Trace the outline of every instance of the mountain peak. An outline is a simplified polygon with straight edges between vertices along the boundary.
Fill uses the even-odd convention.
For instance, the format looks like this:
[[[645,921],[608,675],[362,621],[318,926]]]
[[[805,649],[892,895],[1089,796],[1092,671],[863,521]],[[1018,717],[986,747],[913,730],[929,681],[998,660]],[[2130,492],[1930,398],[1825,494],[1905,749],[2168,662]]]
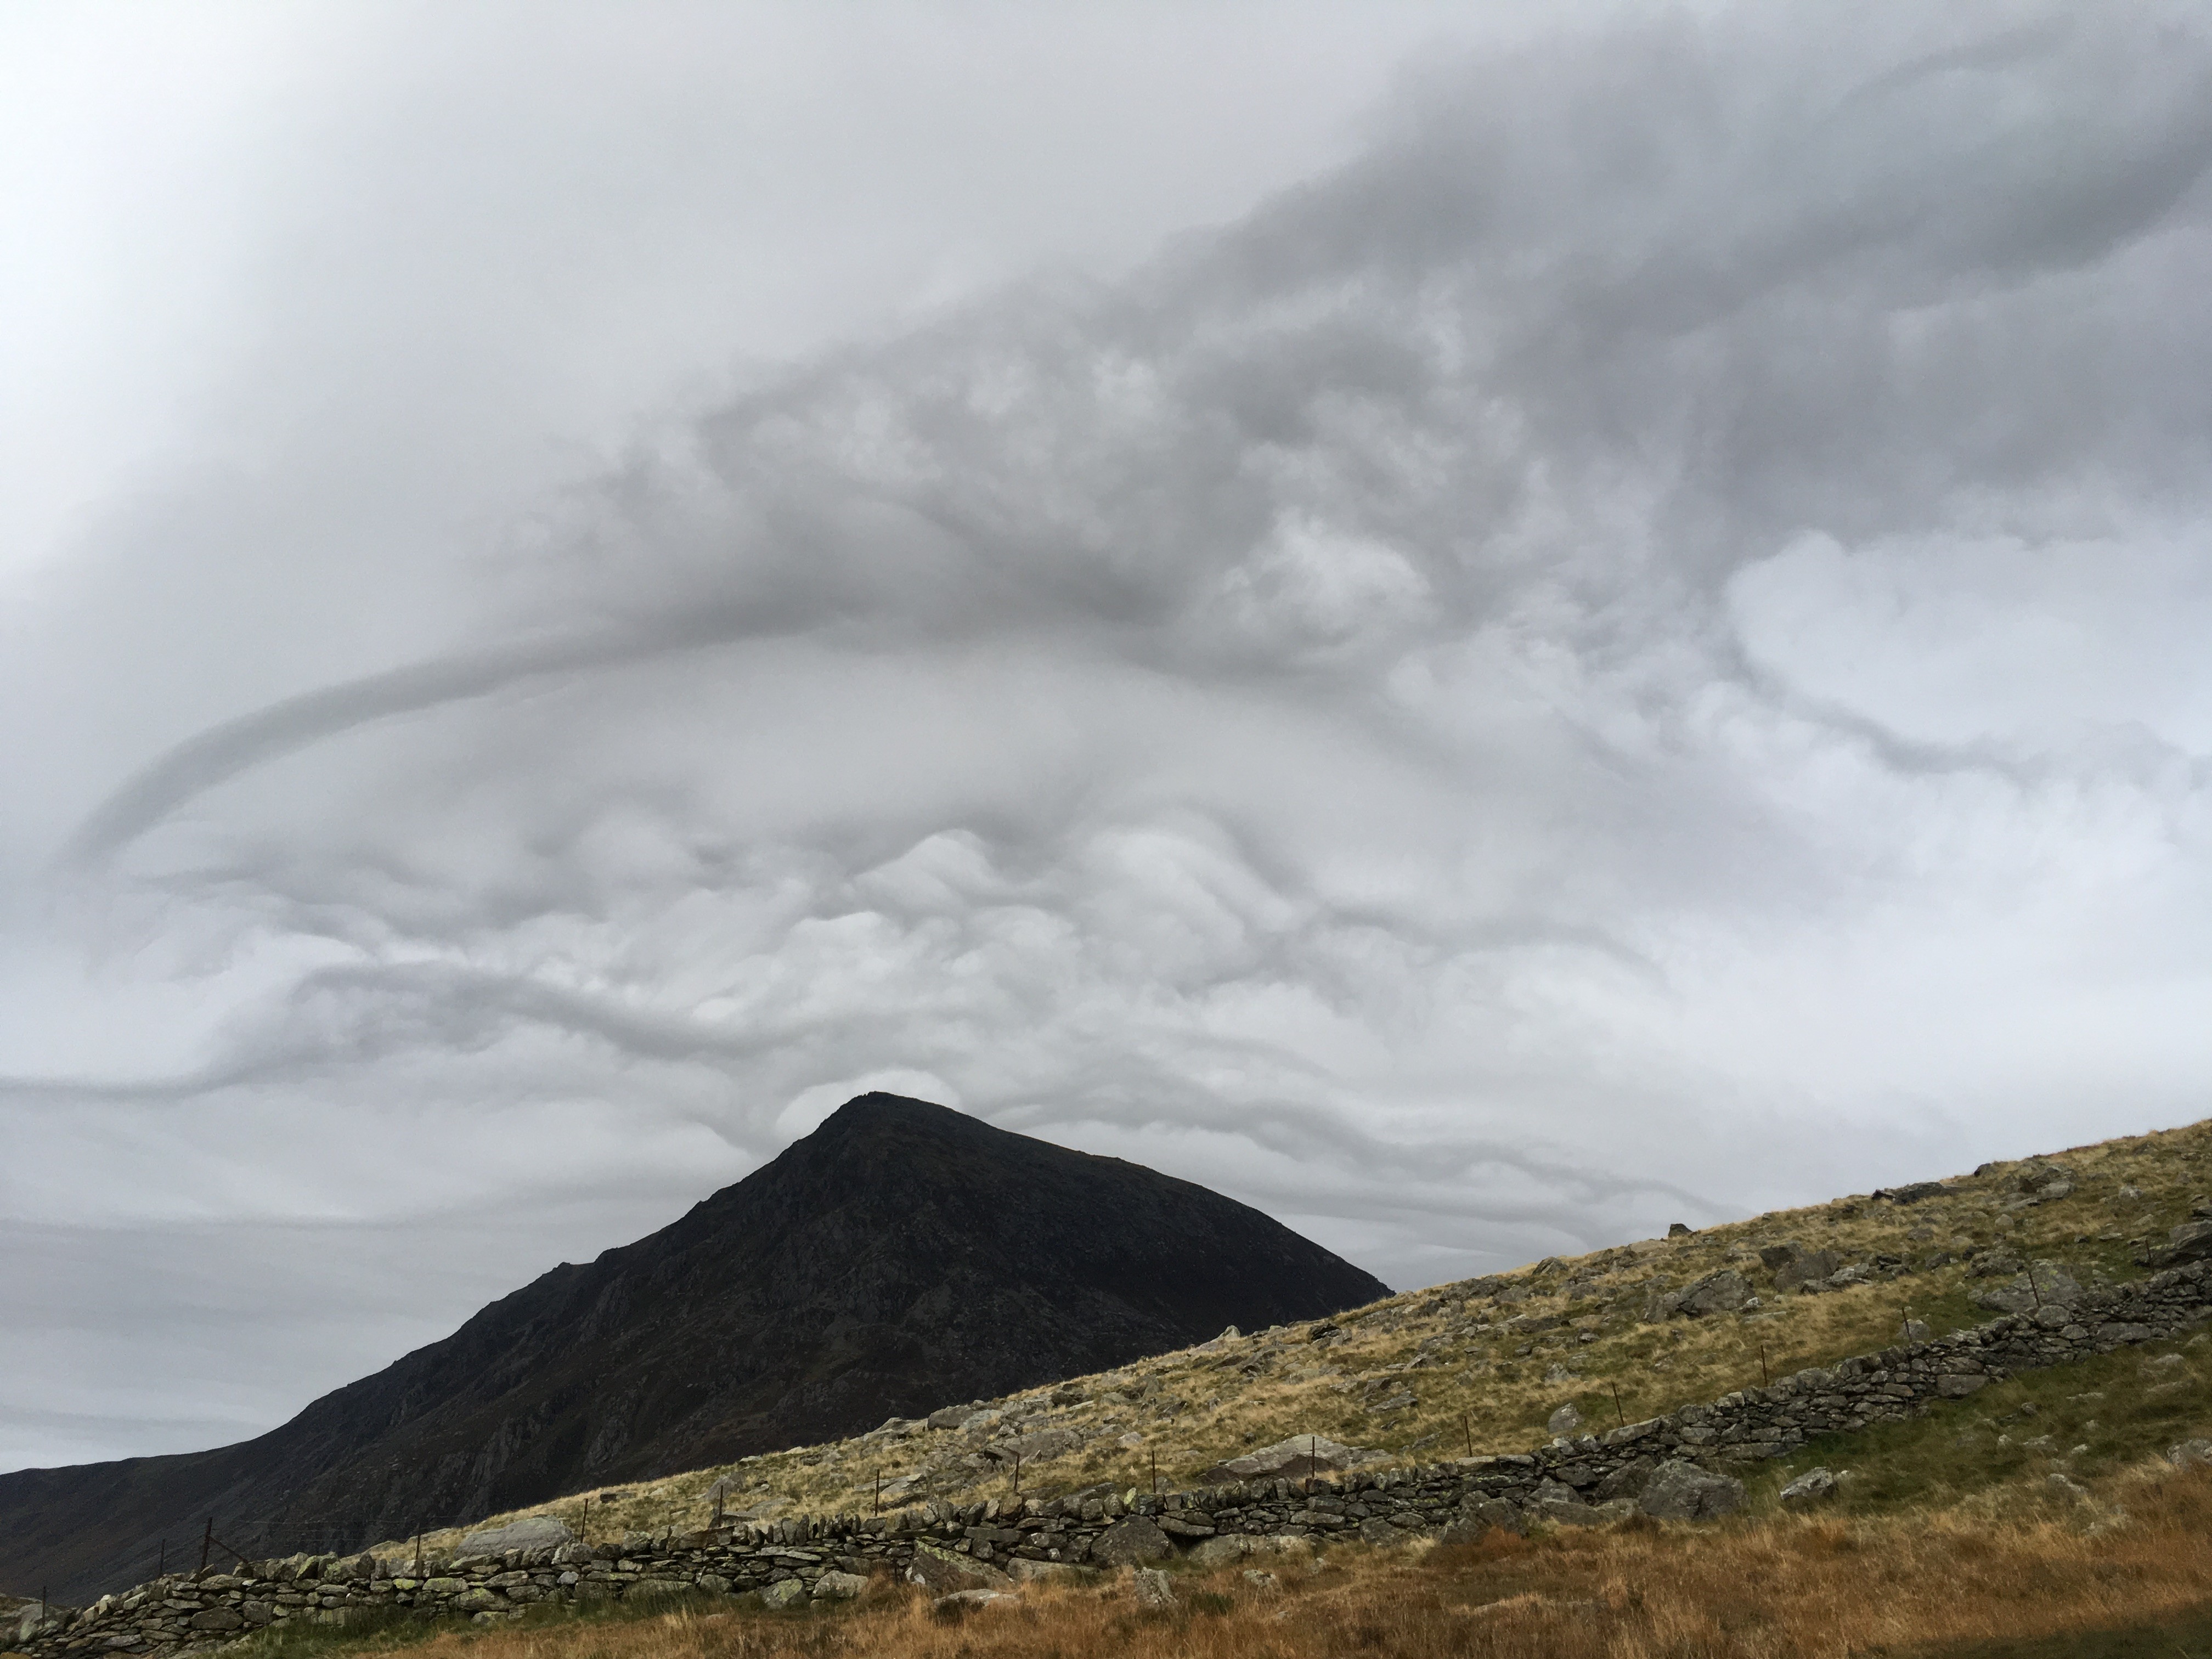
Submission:
[[[560,1267],[479,1312],[455,1334],[321,1400],[268,1436],[215,1452],[46,1472],[16,1494],[0,1476],[0,1537],[17,1521],[35,1547],[0,1554],[0,1565],[83,1596],[133,1579],[133,1542],[208,1516],[242,1547],[273,1522],[355,1517],[362,1539],[403,1535],[428,1516],[468,1520],[599,1486],[650,1479],[791,1445],[834,1440],[899,1416],[1103,1370],[1209,1339],[1230,1323],[1249,1329],[1322,1316],[1389,1295],[1388,1286],[1255,1209],[1136,1164],[1062,1148],[927,1102],[879,1091],[857,1096],[768,1164],[653,1235],[581,1265]]]

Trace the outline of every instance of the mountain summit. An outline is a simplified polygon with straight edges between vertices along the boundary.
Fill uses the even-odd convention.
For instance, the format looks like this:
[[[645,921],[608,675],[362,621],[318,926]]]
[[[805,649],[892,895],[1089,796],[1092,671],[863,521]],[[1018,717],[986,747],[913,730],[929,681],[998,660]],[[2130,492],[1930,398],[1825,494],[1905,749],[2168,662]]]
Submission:
[[[1206,1340],[1232,1322],[1248,1328],[1323,1316],[1390,1294],[1378,1280],[1250,1207],[1142,1166],[1060,1148],[915,1099],[860,1096],[753,1175],[712,1195],[665,1229],[582,1266],[564,1265],[480,1311],[452,1336],[328,1395],[266,1436],[216,1451],[0,1475],[0,1582],[49,1584],[74,1600],[144,1577],[158,1540],[198,1536],[203,1516],[241,1548],[283,1540],[270,1523],[338,1523],[337,1542],[408,1534],[416,1525],[501,1511],[572,1492],[845,1436],[898,1416],[1100,1370]]]

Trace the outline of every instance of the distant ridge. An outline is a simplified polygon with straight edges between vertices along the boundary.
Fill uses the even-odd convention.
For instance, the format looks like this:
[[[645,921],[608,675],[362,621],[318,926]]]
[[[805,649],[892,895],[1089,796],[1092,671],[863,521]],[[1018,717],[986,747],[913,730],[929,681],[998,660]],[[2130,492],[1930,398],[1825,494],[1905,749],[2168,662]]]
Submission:
[[[220,1450],[0,1475],[0,1583],[51,1585],[58,1599],[79,1601],[144,1577],[157,1540],[197,1536],[203,1516],[246,1548],[269,1522],[349,1520],[368,1538],[405,1535],[421,1518],[495,1513],[583,1489],[849,1435],[884,1419],[1110,1367],[1210,1338],[1231,1322],[1249,1328],[1332,1314],[1390,1294],[1380,1281],[1249,1206],[1126,1161],[1071,1152],[919,1100],[872,1093],[854,1099],[760,1170],[704,1200],[666,1229],[583,1266],[563,1265],[483,1310],[453,1334],[319,1401],[269,1435]]]

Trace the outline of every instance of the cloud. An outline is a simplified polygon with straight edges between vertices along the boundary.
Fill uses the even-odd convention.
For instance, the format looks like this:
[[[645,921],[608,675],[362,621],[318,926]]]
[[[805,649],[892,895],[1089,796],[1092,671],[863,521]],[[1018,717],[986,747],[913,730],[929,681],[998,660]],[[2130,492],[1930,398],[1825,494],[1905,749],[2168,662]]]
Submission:
[[[8,1212],[46,1227],[329,1228],[398,1282],[466,1248],[441,1309],[642,1231],[774,1153],[848,1091],[901,1080],[1014,1129],[1147,1162],[1255,1201],[1406,1285],[2190,1116],[2212,1061],[2192,1007],[2206,969],[2205,669],[2212,40],[2189,14],[2127,6],[2084,27],[2057,8],[1803,9],[1584,22],[1424,55],[1346,159],[1124,271],[1024,278],[689,399],[521,514],[487,493],[482,540],[319,582],[309,540],[287,604],[241,621],[221,599],[227,553],[161,554],[125,525],[76,599],[20,605],[10,626],[119,711],[94,742],[25,746],[54,787],[9,844],[64,817],[0,963],[40,1016],[0,1050]],[[161,609],[103,645],[134,564],[211,577]],[[377,592],[372,652],[321,593]],[[127,1042],[91,1008],[152,1010]],[[265,534],[238,558],[287,571]]]

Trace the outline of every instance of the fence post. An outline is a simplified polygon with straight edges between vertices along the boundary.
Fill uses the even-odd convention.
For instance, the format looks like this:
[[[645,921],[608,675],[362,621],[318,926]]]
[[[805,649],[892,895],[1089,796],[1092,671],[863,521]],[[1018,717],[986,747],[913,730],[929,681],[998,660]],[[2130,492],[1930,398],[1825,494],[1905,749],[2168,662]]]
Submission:
[[[207,1568],[213,1541],[211,1516],[206,1520],[199,1570],[204,1573]]]

